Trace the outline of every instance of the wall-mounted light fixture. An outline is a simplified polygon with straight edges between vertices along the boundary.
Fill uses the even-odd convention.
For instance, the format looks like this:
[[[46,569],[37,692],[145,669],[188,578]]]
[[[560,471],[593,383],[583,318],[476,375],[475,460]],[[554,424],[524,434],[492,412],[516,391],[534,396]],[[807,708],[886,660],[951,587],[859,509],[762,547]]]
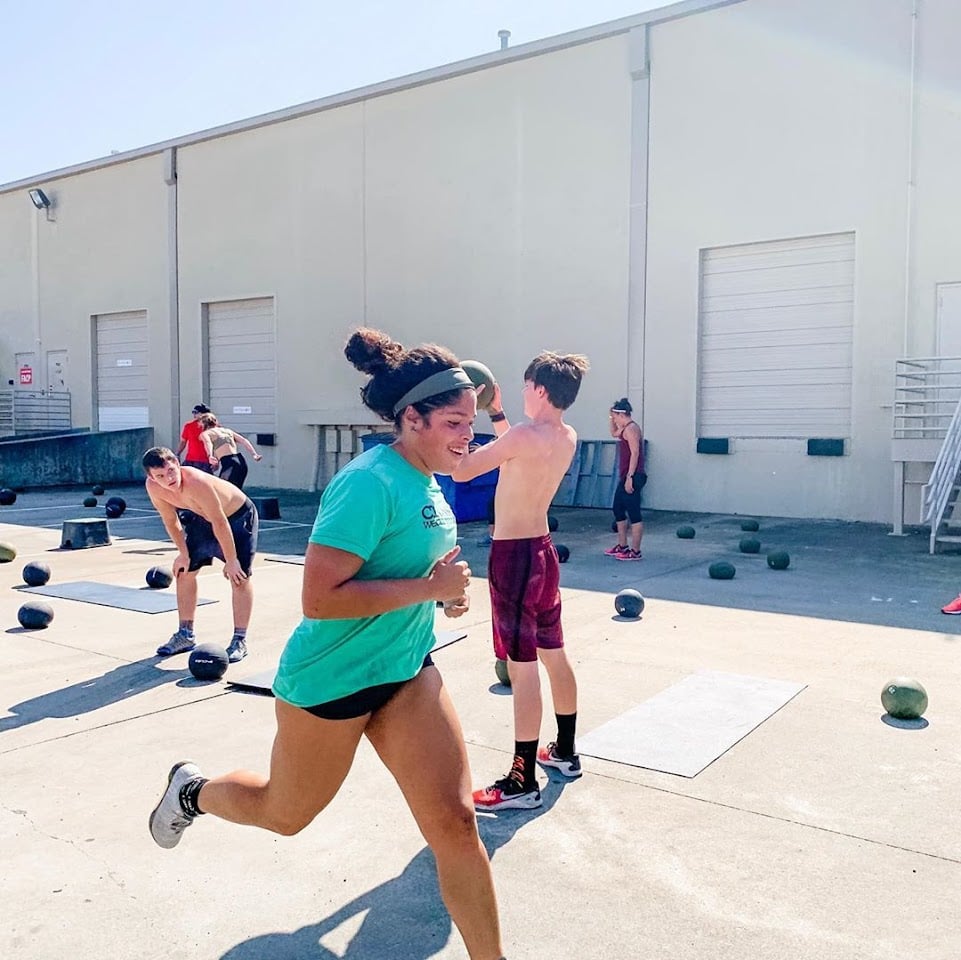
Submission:
[[[36,188],[29,190],[30,198],[37,210],[43,210],[49,208],[51,205],[51,201],[42,189]]]

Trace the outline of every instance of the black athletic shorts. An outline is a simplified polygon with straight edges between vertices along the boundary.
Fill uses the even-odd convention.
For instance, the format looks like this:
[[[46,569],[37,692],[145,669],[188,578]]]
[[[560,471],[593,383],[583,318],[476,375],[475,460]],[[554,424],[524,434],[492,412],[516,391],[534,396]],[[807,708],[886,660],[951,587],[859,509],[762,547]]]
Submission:
[[[356,718],[376,711],[387,704],[392,697],[411,680],[407,680],[376,685],[325,703],[303,708],[308,712],[322,719],[331,720],[343,720]],[[434,665],[430,653],[424,659],[421,669]]]
[[[178,510],[178,515],[185,532],[188,554],[190,561],[188,570],[192,572],[209,565],[215,557],[223,561],[224,557],[211,525],[205,518],[189,510]],[[252,561],[256,552],[259,526],[259,518],[255,505],[248,499],[240,508],[227,518],[231,529],[239,563],[245,574],[251,576]]]

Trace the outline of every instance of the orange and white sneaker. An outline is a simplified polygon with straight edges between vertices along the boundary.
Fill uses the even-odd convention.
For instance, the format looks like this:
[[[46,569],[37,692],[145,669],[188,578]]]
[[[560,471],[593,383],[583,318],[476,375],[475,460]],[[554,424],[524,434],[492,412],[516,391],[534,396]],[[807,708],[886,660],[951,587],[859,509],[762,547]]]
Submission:
[[[548,767],[558,770],[565,778],[574,779],[582,776],[581,764],[578,754],[573,754],[568,757],[561,757],[556,752],[556,742],[551,742],[544,746],[539,748],[537,755],[537,762],[544,767]]]
[[[521,780],[509,774],[488,787],[473,792],[473,801],[476,810],[525,809],[533,809],[542,806],[542,799],[540,791],[536,786],[531,790],[526,790]]]
[[[961,594],[952,601],[941,609],[942,614],[961,615]]]

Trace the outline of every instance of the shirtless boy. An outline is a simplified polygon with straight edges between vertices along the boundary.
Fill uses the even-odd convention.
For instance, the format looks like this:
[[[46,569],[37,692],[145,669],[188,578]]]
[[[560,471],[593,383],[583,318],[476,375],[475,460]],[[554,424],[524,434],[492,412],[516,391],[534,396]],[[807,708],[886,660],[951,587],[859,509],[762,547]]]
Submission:
[[[238,662],[247,655],[245,638],[253,603],[251,568],[256,549],[259,520],[256,508],[240,489],[224,480],[196,469],[181,466],[176,455],[167,447],[153,447],[144,454],[142,462],[147,475],[146,490],[178,552],[173,564],[179,616],[179,630],[156,652],[161,657],[192,650],[196,642],[193,627],[198,595],[197,572],[202,567],[211,565],[214,556],[224,562],[224,576],[231,581],[234,624],[234,633],[227,650],[230,662]]]
[[[539,807],[542,801],[535,773],[535,761],[571,779],[581,776],[581,765],[575,750],[577,695],[576,680],[563,645],[558,559],[548,531],[547,510],[573,458],[577,439],[574,429],[563,421],[563,413],[574,401],[589,363],[585,356],[546,352],[533,359],[524,374],[523,403],[526,422],[511,427],[502,410],[500,390],[496,383],[489,411],[496,439],[468,454],[452,477],[461,482],[500,467],[495,497],[495,518],[488,572],[493,622],[494,647],[497,658],[507,660],[513,695],[515,750],[511,771],[489,787],[473,792],[475,807],[486,810]],[[556,740],[538,750],[542,712],[538,658],[547,671],[558,729]]]

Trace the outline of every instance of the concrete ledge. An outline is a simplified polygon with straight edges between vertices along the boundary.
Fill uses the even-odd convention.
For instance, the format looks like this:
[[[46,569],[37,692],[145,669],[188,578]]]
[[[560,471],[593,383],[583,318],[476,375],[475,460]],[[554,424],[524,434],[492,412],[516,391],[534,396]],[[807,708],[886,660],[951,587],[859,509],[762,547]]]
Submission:
[[[39,487],[74,484],[117,483],[136,481],[144,478],[141,460],[144,451],[154,445],[154,431],[151,426],[117,431],[74,433],[4,442],[0,447],[0,484],[9,487]]]

